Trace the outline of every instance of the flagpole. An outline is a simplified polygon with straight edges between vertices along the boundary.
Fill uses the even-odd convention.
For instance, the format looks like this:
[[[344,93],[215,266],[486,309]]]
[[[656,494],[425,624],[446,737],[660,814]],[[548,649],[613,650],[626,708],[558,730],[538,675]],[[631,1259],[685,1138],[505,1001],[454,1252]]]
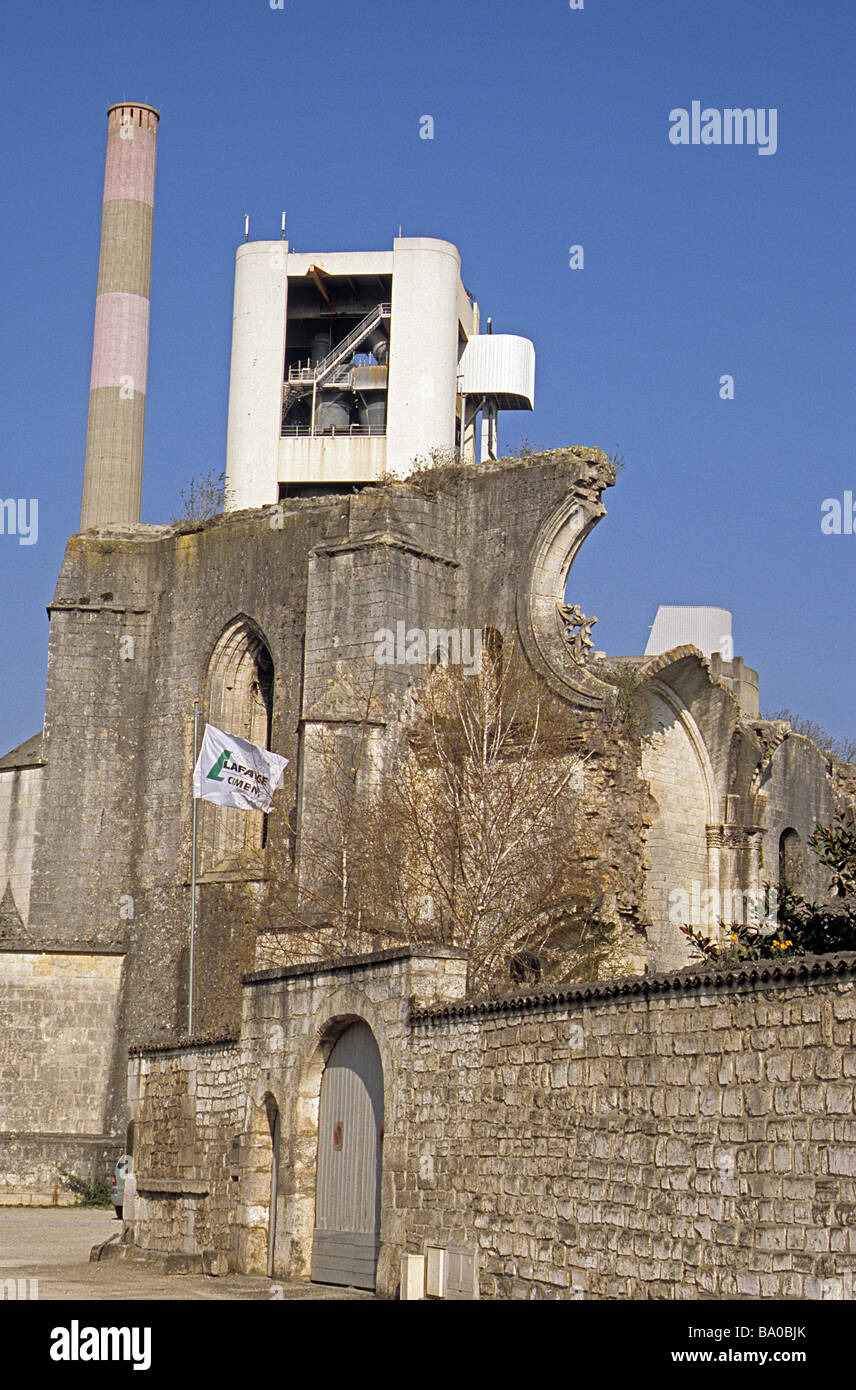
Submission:
[[[195,959],[196,902],[197,895],[196,886],[197,862],[197,799],[192,785],[192,852],[191,875],[191,906],[190,929],[189,970],[188,1036],[193,1037],[194,964]],[[193,767],[195,771],[198,758],[198,741],[199,701],[197,697],[194,702],[193,749]]]

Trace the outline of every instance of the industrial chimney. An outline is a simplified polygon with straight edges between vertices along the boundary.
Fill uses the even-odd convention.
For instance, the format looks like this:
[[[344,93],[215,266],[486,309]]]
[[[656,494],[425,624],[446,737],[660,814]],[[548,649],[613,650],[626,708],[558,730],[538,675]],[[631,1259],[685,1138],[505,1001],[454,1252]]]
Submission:
[[[93,526],[140,521],[148,348],[152,235],[158,112],[147,104],[121,103],[108,109],[108,132],[81,521],[81,530]]]

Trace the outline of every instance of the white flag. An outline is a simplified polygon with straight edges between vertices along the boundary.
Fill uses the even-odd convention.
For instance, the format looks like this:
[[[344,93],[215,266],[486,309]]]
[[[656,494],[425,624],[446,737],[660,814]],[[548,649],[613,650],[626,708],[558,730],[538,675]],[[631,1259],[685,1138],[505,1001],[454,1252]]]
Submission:
[[[201,751],[194,772],[194,797],[233,807],[266,811],[271,809],[273,794],[289,760],[252,743],[229,734],[211,725],[206,725]]]

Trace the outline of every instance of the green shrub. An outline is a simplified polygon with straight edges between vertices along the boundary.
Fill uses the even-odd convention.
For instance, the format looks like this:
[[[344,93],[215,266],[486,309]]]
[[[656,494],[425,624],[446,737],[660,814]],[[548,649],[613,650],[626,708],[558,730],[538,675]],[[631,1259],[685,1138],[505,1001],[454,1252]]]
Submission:
[[[626,730],[630,735],[644,742],[650,739],[653,732],[653,724],[650,706],[645,694],[645,679],[632,664],[617,663],[611,667],[611,678],[616,690],[612,711],[613,728]]]
[[[60,1175],[64,1183],[77,1199],[76,1205],[82,1207],[108,1208],[114,1206],[111,1179],[105,1176],[83,1177],[69,1173],[61,1168]]]

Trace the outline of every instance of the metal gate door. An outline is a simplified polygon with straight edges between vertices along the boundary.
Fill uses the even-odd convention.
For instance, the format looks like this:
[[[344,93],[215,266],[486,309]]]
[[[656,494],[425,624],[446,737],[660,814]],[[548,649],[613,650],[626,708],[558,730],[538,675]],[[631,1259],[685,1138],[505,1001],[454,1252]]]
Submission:
[[[361,1021],[348,1026],[333,1047],[323,1075],[320,1096],[315,1225],[311,1277],[312,1281],[374,1289],[380,1238],[380,1196],[383,1112],[383,1076],[380,1055],[371,1029]]]

